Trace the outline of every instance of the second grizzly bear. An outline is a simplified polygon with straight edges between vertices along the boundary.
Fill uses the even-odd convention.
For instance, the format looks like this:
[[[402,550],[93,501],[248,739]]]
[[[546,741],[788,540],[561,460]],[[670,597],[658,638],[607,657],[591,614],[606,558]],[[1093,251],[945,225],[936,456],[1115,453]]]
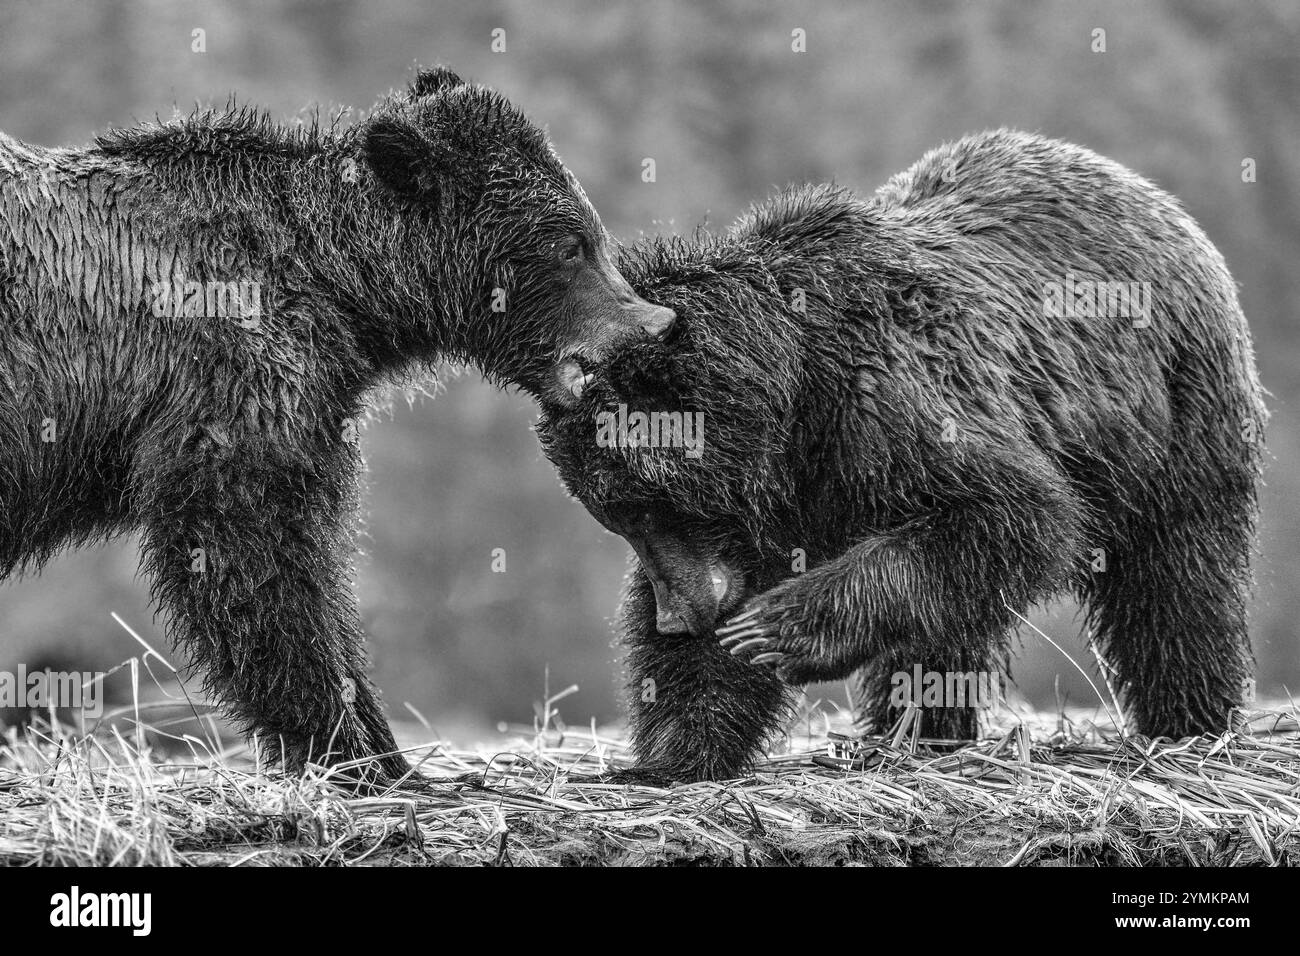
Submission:
[[[1000,671],[1018,614],[1040,599],[1072,591],[1087,607],[1093,636],[1142,734],[1179,736],[1224,729],[1253,672],[1245,615],[1265,411],[1246,324],[1224,259],[1174,198],[1128,170],[1081,147],[1004,130],[970,137],[933,151],[866,200],[831,186],[791,190],[756,208],[725,236],[649,244],[626,257],[621,269],[643,297],[676,310],[679,325],[664,341],[631,345],[595,375],[575,406],[547,405],[539,436],[567,486],[604,525],[628,538],[638,555],[620,617],[629,652],[632,734],[642,767],[681,780],[742,772],[782,724],[792,685],[859,675],[868,716],[879,729],[892,718],[887,691],[895,673]],[[636,412],[703,414],[703,454],[610,439],[593,417]],[[924,709],[926,735],[961,739],[977,732],[973,708]]]

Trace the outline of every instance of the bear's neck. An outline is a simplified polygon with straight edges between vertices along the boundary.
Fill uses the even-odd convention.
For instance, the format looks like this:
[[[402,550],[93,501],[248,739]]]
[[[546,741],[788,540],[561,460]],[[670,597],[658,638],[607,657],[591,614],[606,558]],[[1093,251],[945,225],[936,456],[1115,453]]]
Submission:
[[[235,243],[259,246],[245,251],[266,263],[281,291],[291,299],[311,299],[310,309],[334,311],[376,379],[401,373],[413,365],[434,363],[444,350],[445,308],[436,284],[412,283],[415,270],[397,224],[368,198],[355,128],[334,134],[309,125],[292,129],[279,126],[259,112],[238,110],[198,114],[163,126],[111,132],[100,138],[94,152],[147,174],[179,227],[198,233],[233,230]]]
[[[471,244],[464,231],[453,228],[458,217],[448,214],[436,230],[415,225],[421,219],[374,190],[363,167],[353,130],[338,137],[321,156],[294,168],[288,206],[300,244],[300,259],[310,273],[312,284],[326,295],[344,317],[360,351],[380,377],[394,377],[432,366],[445,359],[460,359],[465,349],[459,332],[468,327],[474,270],[466,260]]]

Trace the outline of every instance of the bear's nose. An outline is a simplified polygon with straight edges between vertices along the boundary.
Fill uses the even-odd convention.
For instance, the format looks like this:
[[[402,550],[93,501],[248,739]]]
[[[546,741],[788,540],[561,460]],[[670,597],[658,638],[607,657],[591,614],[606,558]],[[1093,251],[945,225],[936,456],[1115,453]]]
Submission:
[[[656,620],[656,627],[660,634],[669,635],[686,634],[691,632],[690,626],[680,614],[669,610],[660,605],[657,611]]]
[[[663,338],[676,322],[676,313],[671,309],[646,303],[642,307],[639,322],[642,329],[652,338]]]
[[[656,600],[656,626],[659,633],[667,635],[684,634],[691,632],[690,623],[680,604],[678,597],[668,583],[657,574],[652,565],[647,568]]]

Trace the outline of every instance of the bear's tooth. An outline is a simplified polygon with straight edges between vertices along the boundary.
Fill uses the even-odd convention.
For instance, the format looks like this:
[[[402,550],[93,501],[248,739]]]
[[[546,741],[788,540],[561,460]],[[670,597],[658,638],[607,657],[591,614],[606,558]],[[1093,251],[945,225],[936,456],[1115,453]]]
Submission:
[[[575,398],[580,398],[586,388],[594,379],[594,375],[589,373],[575,380],[570,386],[570,390]]]

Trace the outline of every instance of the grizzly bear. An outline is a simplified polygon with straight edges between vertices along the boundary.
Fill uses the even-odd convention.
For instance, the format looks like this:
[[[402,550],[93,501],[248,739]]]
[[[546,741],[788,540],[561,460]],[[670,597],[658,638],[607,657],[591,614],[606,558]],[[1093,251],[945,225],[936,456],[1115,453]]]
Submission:
[[[678,780],[741,774],[782,726],[793,685],[858,676],[861,704],[878,732],[897,716],[889,698],[895,674],[1002,674],[1017,617],[1036,601],[1071,592],[1086,606],[1091,634],[1141,734],[1176,736],[1224,730],[1252,675],[1246,616],[1265,410],[1245,320],[1223,258],[1178,201],[1132,171],[1078,146],[1014,131],[978,134],[932,151],[866,199],[830,185],[791,189],[755,208],[726,234],[655,241],[629,252],[619,266],[642,296],[677,312],[677,326],[661,341],[630,344],[590,374],[580,397],[545,402],[539,437],[568,489],[603,525],[628,539],[637,555],[619,617],[629,656],[631,736],[643,770]],[[924,708],[922,733],[951,741],[977,734],[975,707]],[[683,422],[702,414],[693,456],[682,447]]]
[[[207,690],[262,744],[265,757],[296,769],[305,762],[366,762],[373,777],[406,773],[367,670],[351,570],[353,515],[362,463],[356,432],[370,390],[447,358],[474,364],[491,378],[544,394],[564,387],[561,376],[577,349],[591,362],[624,340],[664,333],[673,313],[638,299],[610,261],[611,245],[598,216],[541,131],[498,94],[435,68],[352,127],[286,129],[249,110],[204,111],[173,123],[109,132],[85,149],[42,149],[0,136],[0,563],[0,577],[39,566],[61,549],[135,529],[141,533],[142,563],[171,635],[205,677]]]

